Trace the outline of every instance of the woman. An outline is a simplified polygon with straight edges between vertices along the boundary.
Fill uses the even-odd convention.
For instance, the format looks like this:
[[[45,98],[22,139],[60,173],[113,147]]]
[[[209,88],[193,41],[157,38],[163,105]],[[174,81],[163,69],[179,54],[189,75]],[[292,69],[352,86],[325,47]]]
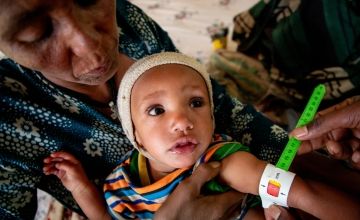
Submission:
[[[54,151],[64,150],[73,154],[82,162],[90,179],[101,187],[106,174],[118,163],[117,158],[124,156],[131,147],[116,117],[113,101],[119,84],[126,69],[137,59],[156,52],[176,50],[167,34],[138,8],[124,0],[113,1],[103,0],[92,1],[70,0],[19,0],[17,1],[0,1],[0,48],[9,58],[0,62],[0,185],[0,215],[6,219],[19,218],[26,219],[33,218],[36,210],[36,187],[48,192],[67,206],[80,212],[78,207],[67,190],[56,179],[42,175],[42,159]],[[272,162],[276,161],[287,139],[287,134],[280,128],[264,118],[250,106],[244,106],[238,101],[227,96],[217,84],[213,82],[214,87],[215,117],[218,131],[228,133],[238,140],[250,146],[253,153],[262,159]],[[217,217],[242,198],[238,194],[230,193],[214,197],[208,197],[197,199],[187,196],[180,199],[174,203],[182,202],[188,211],[180,213],[172,212],[178,216],[182,214],[194,217],[200,214]],[[178,190],[188,190],[201,184],[203,178],[208,179],[217,173],[208,166],[200,169],[187,183],[190,187],[183,187]],[[174,202],[163,205],[165,210],[171,210]],[[207,212],[196,211],[206,207]],[[214,198],[219,203],[213,204]]]

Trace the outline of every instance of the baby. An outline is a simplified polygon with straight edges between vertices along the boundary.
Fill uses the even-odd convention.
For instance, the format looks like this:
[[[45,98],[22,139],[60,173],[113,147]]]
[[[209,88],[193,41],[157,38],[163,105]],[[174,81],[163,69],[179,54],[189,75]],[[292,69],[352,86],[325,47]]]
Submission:
[[[248,148],[224,135],[214,135],[214,125],[212,94],[210,78],[203,66],[193,59],[179,53],[166,52],[146,57],[136,62],[126,73],[120,85],[117,104],[122,125],[127,136],[135,148],[121,164],[108,176],[104,185],[104,195],[107,205],[105,206],[103,198],[92,183],[88,180],[79,162],[71,154],[64,152],[55,152],[44,160],[44,171],[46,175],[55,174],[72,194],[89,219],[127,218],[152,219],[154,214],[169,195],[183,179],[189,176],[199,163],[217,160],[221,162],[221,171],[219,176],[204,187],[204,193],[221,192],[230,188],[242,192],[260,196],[264,207],[274,204],[293,207],[307,212],[320,219],[360,219],[359,204],[352,200],[346,195],[326,186],[316,183],[309,184],[290,172],[283,171],[263,161],[259,160],[250,153]],[[256,204],[256,199],[250,204],[250,208]]]

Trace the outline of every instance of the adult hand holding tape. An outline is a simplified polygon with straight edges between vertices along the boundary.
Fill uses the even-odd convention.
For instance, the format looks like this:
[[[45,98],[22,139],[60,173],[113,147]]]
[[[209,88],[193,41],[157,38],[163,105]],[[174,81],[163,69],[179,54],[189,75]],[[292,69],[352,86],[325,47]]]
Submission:
[[[303,154],[325,147],[329,153],[334,158],[348,160],[352,167],[360,170],[360,96],[354,96],[340,103],[318,113],[318,114],[314,121],[307,125],[293,130],[290,135],[302,141],[298,154]]]

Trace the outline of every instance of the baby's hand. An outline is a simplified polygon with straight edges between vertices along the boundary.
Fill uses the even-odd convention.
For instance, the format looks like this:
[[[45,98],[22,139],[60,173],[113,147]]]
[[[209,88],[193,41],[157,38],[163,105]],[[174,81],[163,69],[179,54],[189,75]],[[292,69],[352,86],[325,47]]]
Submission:
[[[89,181],[82,167],[80,162],[72,155],[68,153],[60,151],[53,153],[48,157],[43,160],[44,164],[43,171],[45,175],[56,175],[60,179],[62,183],[69,191],[73,193],[81,190],[89,184]]]

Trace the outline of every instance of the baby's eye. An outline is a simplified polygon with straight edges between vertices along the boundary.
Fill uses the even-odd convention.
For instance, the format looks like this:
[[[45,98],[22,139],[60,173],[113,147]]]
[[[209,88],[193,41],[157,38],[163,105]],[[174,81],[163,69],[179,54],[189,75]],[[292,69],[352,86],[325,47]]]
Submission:
[[[161,114],[165,112],[165,111],[162,107],[158,106],[153,107],[149,108],[148,113],[148,114],[152,116],[156,116]]]
[[[197,97],[192,99],[191,99],[190,103],[190,107],[195,108],[202,107],[204,103],[203,98],[199,97]]]

